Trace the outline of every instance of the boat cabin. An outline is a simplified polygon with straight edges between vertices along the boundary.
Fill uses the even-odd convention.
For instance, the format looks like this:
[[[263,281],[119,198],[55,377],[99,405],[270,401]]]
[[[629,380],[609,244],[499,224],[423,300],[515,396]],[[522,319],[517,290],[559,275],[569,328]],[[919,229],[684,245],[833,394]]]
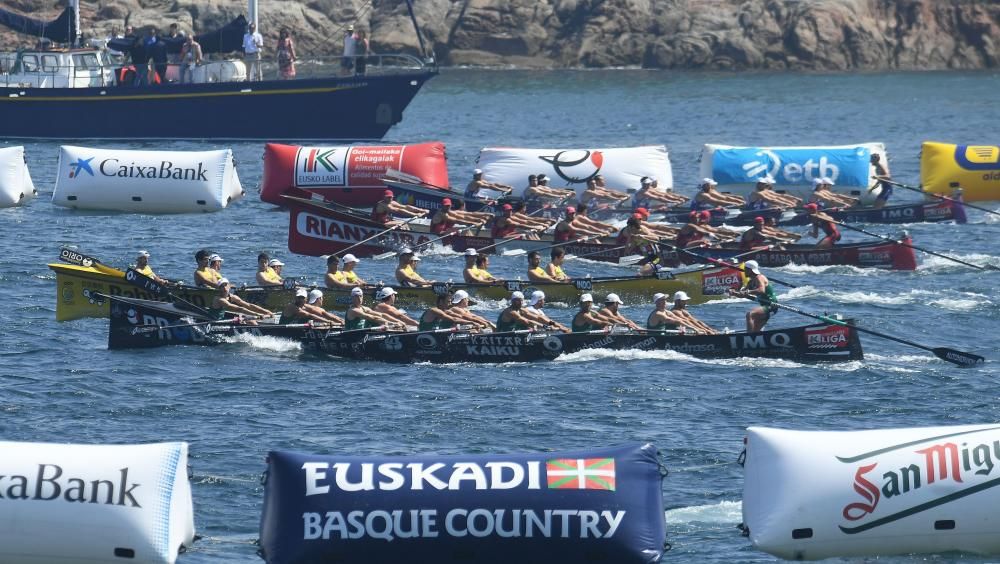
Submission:
[[[114,67],[121,62],[113,60],[109,52],[95,49],[66,49],[64,50],[25,50],[17,52],[12,62],[5,63],[0,70],[0,84],[5,86],[62,88],[69,87],[100,87],[114,84]]]

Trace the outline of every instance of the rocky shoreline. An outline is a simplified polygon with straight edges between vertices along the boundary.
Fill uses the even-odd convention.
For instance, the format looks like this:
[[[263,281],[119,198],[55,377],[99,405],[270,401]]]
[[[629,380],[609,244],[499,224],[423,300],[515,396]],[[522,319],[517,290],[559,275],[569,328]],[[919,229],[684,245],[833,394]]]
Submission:
[[[646,68],[724,70],[920,70],[1000,68],[1000,3],[980,0],[422,0],[414,6],[428,45],[441,65],[510,66],[533,68],[600,68],[629,66]],[[399,0],[283,0],[279,2],[261,1],[261,29],[271,46],[281,27],[291,28],[301,55],[338,56],[343,28],[350,23],[370,29],[373,51],[418,53],[418,44],[404,3]],[[219,27],[246,11],[246,2],[230,0],[84,0],[81,7],[82,27],[86,35],[102,37],[128,20],[135,26],[156,25],[163,29],[172,21],[198,33]],[[7,0],[5,8],[43,19],[52,19],[63,9],[48,0]],[[31,39],[6,30],[0,33],[0,49],[31,45]]]

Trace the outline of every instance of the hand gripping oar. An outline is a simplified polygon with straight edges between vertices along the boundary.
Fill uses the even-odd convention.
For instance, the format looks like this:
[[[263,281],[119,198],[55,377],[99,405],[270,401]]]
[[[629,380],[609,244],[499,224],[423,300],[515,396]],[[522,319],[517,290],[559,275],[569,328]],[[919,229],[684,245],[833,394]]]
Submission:
[[[948,201],[995,215],[1000,216],[1000,212],[995,211],[987,208],[971,204],[964,201],[934,193],[925,191],[918,187],[913,186],[894,181],[884,177],[876,176],[875,178],[882,182],[888,183],[898,187],[913,191],[942,200]]]
[[[331,255],[329,256],[341,256],[348,251],[357,247],[367,242],[382,236],[392,231],[400,228],[410,223],[415,220],[425,216],[426,214],[414,216],[404,222],[392,226],[374,235],[352,245],[345,249]]]
[[[929,254],[980,270],[991,270],[995,271],[1000,270],[999,268],[990,264],[983,266],[967,262],[953,257],[900,241],[898,241],[889,237],[870,232],[864,229],[848,224],[830,219],[831,222],[855,231],[880,239]]]
[[[690,251],[686,249],[681,249],[665,243],[660,243],[675,250],[688,254],[716,265],[731,268],[735,268],[745,273],[745,268],[737,264],[730,263],[725,261],[702,255]],[[799,288],[797,285],[768,276],[768,280],[792,288]],[[758,253],[766,249],[757,248],[750,251],[733,256],[731,259],[734,259],[752,254]],[[767,248],[772,247],[769,244]]]
[[[843,321],[803,311],[794,307],[774,302],[769,304],[811,318],[833,324],[850,327],[860,332],[866,333],[931,352],[939,358],[962,367],[971,367],[985,362],[985,357],[944,347],[931,347],[869,329],[850,324]]]

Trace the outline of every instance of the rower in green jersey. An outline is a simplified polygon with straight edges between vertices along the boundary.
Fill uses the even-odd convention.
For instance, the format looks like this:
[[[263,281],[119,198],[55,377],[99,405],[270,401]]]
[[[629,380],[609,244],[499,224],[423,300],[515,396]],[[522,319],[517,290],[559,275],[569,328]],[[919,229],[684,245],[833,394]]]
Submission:
[[[297,288],[295,295],[294,300],[283,308],[280,319],[280,324],[302,324],[314,321],[320,323],[328,323],[329,320],[313,311],[307,304],[308,292],[305,288]]]
[[[657,293],[652,297],[656,308],[649,316],[647,320],[647,329],[651,332],[664,333],[678,330],[706,334],[716,334],[715,330],[703,322],[694,317],[686,308],[687,302],[691,300],[685,291],[677,291],[673,297],[674,304],[672,308],[666,308],[669,302],[667,294]]]
[[[580,297],[580,308],[573,318],[571,325],[572,332],[586,332],[604,329],[610,326],[610,323],[596,316],[592,310],[593,302],[592,294],[586,293]]]
[[[524,303],[524,294],[520,291],[516,291],[511,294],[509,306],[503,310],[501,312],[496,323],[496,332],[503,332],[532,329],[539,329],[542,327],[538,323],[532,320],[521,311]]]
[[[452,297],[448,292],[437,295],[436,301],[436,305],[424,311],[420,318],[418,326],[418,331],[431,331],[451,328],[463,322],[462,316],[453,314],[449,311]]]
[[[217,293],[213,298],[208,311],[212,320],[220,320],[224,318],[227,313],[255,315],[265,317],[273,315],[273,312],[245,301],[231,293],[232,285],[227,279],[223,278],[217,283]],[[256,324],[251,319],[248,324]]]
[[[404,328],[401,324],[363,305],[364,293],[361,288],[356,287],[351,290],[351,305],[345,315],[345,330],[353,330],[370,328],[382,324],[396,328]]]
[[[779,310],[776,306],[777,300],[774,291],[767,278],[761,272],[757,261],[749,260],[744,263],[744,271],[748,276],[747,282],[740,290],[732,291],[733,295],[755,300],[759,305],[750,310],[746,315],[746,325],[748,334],[761,331],[772,315]]]

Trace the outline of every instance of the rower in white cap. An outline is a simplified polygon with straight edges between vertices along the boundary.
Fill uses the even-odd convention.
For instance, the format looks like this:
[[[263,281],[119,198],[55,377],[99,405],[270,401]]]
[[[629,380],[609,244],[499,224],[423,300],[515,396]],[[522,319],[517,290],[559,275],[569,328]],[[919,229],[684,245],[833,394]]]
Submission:
[[[399,260],[395,274],[396,280],[401,286],[408,287],[427,287],[431,286],[433,282],[425,279],[416,272],[417,263],[421,260],[419,256],[415,254],[413,250],[409,248],[404,248],[398,253]]]
[[[791,196],[777,193],[773,188],[775,183],[775,179],[769,175],[759,178],[756,182],[755,190],[750,194],[747,209],[758,210],[762,210],[770,208],[793,208],[802,204],[801,199]]]
[[[328,311],[324,308],[324,296],[322,290],[315,288],[309,291],[305,307],[309,311],[324,318],[325,321],[336,325],[344,325],[344,320],[332,312]]]
[[[281,324],[302,324],[314,321],[321,323],[327,323],[331,321],[324,316],[314,312],[311,308],[307,307],[308,291],[301,287],[296,290],[293,301],[286,305],[281,312],[280,321]]]
[[[573,317],[571,324],[573,332],[586,332],[609,328],[612,324],[592,311],[593,301],[593,296],[589,293],[585,293],[579,297],[579,310]]]
[[[746,329],[749,334],[761,331],[772,315],[779,309],[774,305],[777,301],[774,291],[767,278],[761,272],[757,261],[749,260],[744,263],[743,269],[747,277],[747,282],[741,289],[729,291],[732,295],[757,301],[759,305],[750,310],[746,315]]]
[[[490,182],[485,180],[483,171],[478,168],[474,170],[472,179],[468,184],[464,194],[465,198],[484,198],[480,194],[480,190],[488,189],[500,192],[506,195],[511,193],[514,189],[510,186],[505,184]]]
[[[630,320],[619,312],[619,308],[623,303],[620,297],[614,293],[609,293],[604,300],[605,305],[596,313],[601,319],[613,325],[622,325],[634,330],[638,330],[642,329],[637,324]]]
[[[682,204],[688,200],[688,198],[674,193],[661,190],[657,188],[652,178],[646,177],[640,178],[640,187],[632,196],[632,209],[635,210],[642,208],[649,210],[661,209]]]
[[[511,294],[508,307],[501,311],[496,324],[496,331],[501,332],[534,329],[542,329],[542,325],[524,313],[523,308],[525,296],[521,291],[516,291]]]
[[[845,195],[835,193],[831,189],[834,185],[833,179],[825,177],[813,179],[813,183],[814,189],[809,198],[809,203],[814,203],[818,205],[819,209],[825,209],[828,205],[843,208],[848,208],[857,205],[860,201],[860,199]]]
[[[145,250],[141,250],[137,253],[136,262],[134,268],[135,271],[161,284],[170,284],[169,280],[159,277],[154,273],[149,264],[150,253]]]
[[[222,267],[223,259],[220,255],[216,254],[212,254],[209,258],[209,267],[221,276],[222,276]]]
[[[450,314],[462,318],[463,323],[470,324],[480,330],[491,330],[495,328],[494,324],[486,319],[468,310],[468,308],[471,302],[469,294],[464,290],[457,290],[451,298],[451,305],[448,310]]]
[[[564,325],[551,319],[545,314],[543,310],[545,303],[545,295],[543,291],[539,290],[535,290],[529,298],[527,307],[522,309],[523,314],[530,319],[543,326],[565,332],[570,332],[570,329]]]
[[[210,306],[208,310],[213,318],[218,319],[223,319],[226,313],[244,314],[256,316],[267,317],[274,316],[273,312],[243,300],[231,292],[232,288],[232,284],[225,278],[221,278],[216,284],[217,292],[213,298]],[[256,324],[253,320],[249,320],[248,324]]]
[[[703,178],[699,187],[699,192],[696,194],[691,203],[691,210],[698,211],[721,206],[742,206],[745,202],[742,197],[730,194],[723,194],[716,189],[718,184],[713,178]]]
[[[351,290],[351,305],[345,316],[345,330],[351,330],[371,328],[377,325],[382,324],[395,328],[404,329],[403,325],[390,318],[363,305],[364,296],[364,292],[360,287],[356,287]]]
[[[391,287],[382,287],[376,294],[375,298],[377,303],[373,309],[384,316],[392,319],[408,327],[408,329],[415,330],[419,322],[409,316],[402,310],[395,306],[397,292]]]

